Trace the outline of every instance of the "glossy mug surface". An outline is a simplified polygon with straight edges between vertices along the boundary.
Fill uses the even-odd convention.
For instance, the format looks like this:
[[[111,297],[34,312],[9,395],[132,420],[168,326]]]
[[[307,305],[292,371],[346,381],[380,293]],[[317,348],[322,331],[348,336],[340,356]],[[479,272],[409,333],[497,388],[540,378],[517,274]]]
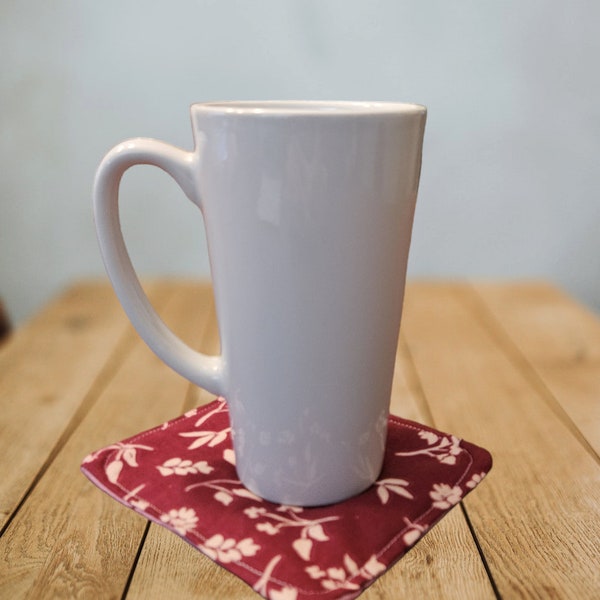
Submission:
[[[164,362],[197,385],[228,399],[238,475],[247,488],[266,499],[283,504],[310,506],[341,501],[366,489],[376,480],[382,466],[392,380],[404,292],[406,269],[420,170],[426,109],[414,104],[356,102],[210,102],[191,106],[195,149],[189,152],[153,139],[129,139],[110,150],[97,170],[94,192],[95,221],[103,259],[117,295],[139,334]],[[146,299],[125,248],[118,217],[118,190],[122,173],[135,164],[152,164],[168,172],[204,215],[222,351],[221,356],[206,356],[189,348],[166,327]]]

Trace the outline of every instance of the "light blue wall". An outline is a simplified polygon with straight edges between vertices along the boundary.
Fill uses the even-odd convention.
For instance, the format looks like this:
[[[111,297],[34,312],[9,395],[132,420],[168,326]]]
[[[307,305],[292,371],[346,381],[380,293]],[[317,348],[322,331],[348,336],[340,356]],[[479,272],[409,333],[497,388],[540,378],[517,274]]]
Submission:
[[[91,215],[90,192],[95,168],[105,151],[121,139],[142,134],[191,148],[188,106],[194,101],[233,99],[369,99],[414,101],[428,106],[429,112],[421,185],[410,264],[411,275],[511,277],[536,276],[550,278],[596,309],[600,309],[600,5],[591,0],[430,1],[426,0],[186,0],[150,3],[130,0],[27,2],[5,0],[0,8],[0,293],[17,323],[28,316],[62,286],[76,277],[102,274]],[[125,176],[122,193],[123,222],[134,259],[143,274],[209,275],[201,218],[166,175],[141,166]]]

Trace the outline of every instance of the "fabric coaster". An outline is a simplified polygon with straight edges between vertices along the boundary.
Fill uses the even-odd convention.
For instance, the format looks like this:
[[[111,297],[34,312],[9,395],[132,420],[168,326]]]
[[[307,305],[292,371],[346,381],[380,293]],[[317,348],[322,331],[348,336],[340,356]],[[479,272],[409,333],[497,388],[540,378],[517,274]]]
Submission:
[[[239,577],[265,598],[272,600],[326,600],[354,598],[387,570],[429,529],[481,481],[491,467],[492,459],[487,451],[457,437],[390,415],[384,467],[378,481],[363,493],[345,501],[324,507],[306,508],[274,504],[261,499],[244,487],[237,477],[231,441],[228,408],[223,398],[212,402],[160,426],[94,452],[84,459],[81,470],[96,485],[115,499],[180,536],[210,558]]]

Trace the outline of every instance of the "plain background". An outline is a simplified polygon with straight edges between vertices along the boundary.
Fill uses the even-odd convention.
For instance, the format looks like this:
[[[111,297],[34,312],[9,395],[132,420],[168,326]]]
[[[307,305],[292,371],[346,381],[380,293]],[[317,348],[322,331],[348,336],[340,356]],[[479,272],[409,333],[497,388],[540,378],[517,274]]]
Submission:
[[[0,10],[0,293],[13,320],[19,324],[73,278],[104,275],[95,237],[91,208],[91,189],[95,168],[106,151],[122,139],[135,136],[156,137],[191,150],[189,104],[199,101],[237,99],[330,99],[407,101],[425,104],[429,109],[421,183],[409,267],[410,276],[507,278],[544,277],[562,286],[591,307],[600,310],[600,34],[600,3],[594,0],[414,1],[382,0],[185,0],[155,3],[128,0],[27,2],[3,0]],[[133,259],[141,274],[208,277],[209,270],[201,216],[164,172],[140,166],[124,176],[121,198],[124,228]]]

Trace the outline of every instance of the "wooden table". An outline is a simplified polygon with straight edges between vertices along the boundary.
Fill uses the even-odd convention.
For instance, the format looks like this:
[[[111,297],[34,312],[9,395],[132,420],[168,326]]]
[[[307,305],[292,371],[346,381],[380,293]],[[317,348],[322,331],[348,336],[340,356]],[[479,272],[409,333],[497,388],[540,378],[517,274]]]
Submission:
[[[368,599],[600,598],[600,321],[557,289],[544,283],[477,283],[411,282],[407,291],[391,411],[453,433],[490,449],[496,462],[488,479],[361,597]],[[258,597],[252,590],[165,529],[150,524],[103,494],[79,473],[79,463],[88,452],[162,422],[213,398],[185,381],[157,360],[134,333],[106,282],[73,285],[0,348],[0,598],[252,599]],[[207,352],[219,351],[210,286],[195,283],[158,281],[147,284],[149,296],[167,323],[190,343]]]

